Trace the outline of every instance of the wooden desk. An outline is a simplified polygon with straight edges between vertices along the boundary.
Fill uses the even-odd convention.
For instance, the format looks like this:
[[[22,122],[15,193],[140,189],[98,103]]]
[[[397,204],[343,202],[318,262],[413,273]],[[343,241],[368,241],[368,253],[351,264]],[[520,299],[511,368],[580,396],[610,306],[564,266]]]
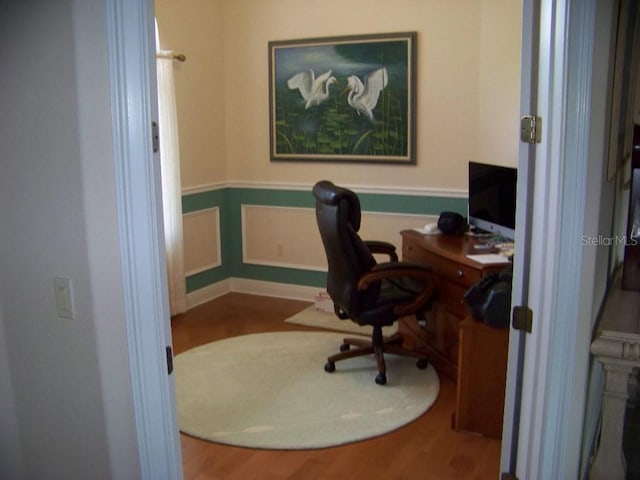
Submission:
[[[422,352],[427,356],[438,372],[448,376],[457,382],[457,399],[452,426],[457,430],[476,432],[491,437],[501,437],[509,330],[494,329],[472,319],[463,295],[470,286],[489,273],[504,269],[509,263],[484,265],[467,258],[467,254],[472,253],[476,241],[469,236],[424,235],[412,230],[401,231],[403,241],[402,254],[404,260],[422,263],[430,266],[433,270],[437,293],[437,299],[423,326],[411,318],[399,321],[399,331],[404,337],[406,346]]]

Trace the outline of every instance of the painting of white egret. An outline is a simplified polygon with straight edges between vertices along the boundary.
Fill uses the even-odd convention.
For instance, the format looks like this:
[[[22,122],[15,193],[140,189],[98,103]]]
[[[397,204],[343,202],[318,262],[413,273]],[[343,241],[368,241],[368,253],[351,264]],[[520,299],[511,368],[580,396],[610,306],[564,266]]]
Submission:
[[[416,32],[382,34],[280,41],[269,42],[270,134],[271,161],[330,161],[372,163],[415,164],[416,70],[415,60]]]

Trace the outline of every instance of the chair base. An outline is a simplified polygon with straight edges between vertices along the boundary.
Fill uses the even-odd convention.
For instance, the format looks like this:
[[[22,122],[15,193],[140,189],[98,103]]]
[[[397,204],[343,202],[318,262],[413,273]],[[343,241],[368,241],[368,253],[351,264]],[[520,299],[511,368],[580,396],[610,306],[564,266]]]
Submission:
[[[387,381],[386,374],[386,366],[384,358],[384,353],[394,354],[418,358],[417,367],[421,369],[427,368],[428,361],[423,354],[407,349],[403,347],[403,339],[401,335],[397,333],[390,337],[386,337],[378,336],[382,340],[380,345],[373,344],[377,342],[363,338],[358,338],[350,337],[344,338],[340,348],[340,352],[328,357],[324,369],[330,373],[335,371],[335,363],[345,359],[372,354],[375,356],[377,362],[378,374],[375,379],[376,383],[383,386]],[[375,331],[372,338],[376,338]],[[352,350],[352,346],[357,348]]]

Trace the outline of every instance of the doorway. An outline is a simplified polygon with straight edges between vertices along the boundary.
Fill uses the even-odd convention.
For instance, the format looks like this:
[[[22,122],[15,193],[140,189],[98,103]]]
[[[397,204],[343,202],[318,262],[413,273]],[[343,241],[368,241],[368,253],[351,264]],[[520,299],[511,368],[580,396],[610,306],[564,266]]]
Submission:
[[[575,428],[580,423],[576,419],[576,414],[570,415],[570,427],[565,434],[556,435],[556,432],[549,429],[543,429],[535,427],[535,425],[546,425],[541,412],[537,407],[532,409],[530,434],[523,436],[519,444],[518,450],[528,450],[530,453],[524,461],[518,463],[523,465],[522,469],[531,469],[543,456],[542,445],[548,445],[545,451],[554,447],[558,447],[556,451],[561,451],[566,447],[569,441],[567,437],[576,433]],[[536,367],[531,369],[530,374],[537,377],[530,380],[532,385],[536,384],[536,394],[537,398],[543,400],[546,405],[551,405],[558,399],[564,400],[558,404],[558,408],[563,408],[570,404],[573,395],[566,396],[561,392],[565,391],[560,383],[556,381],[551,385],[550,391],[547,391],[544,375],[540,376],[542,369],[539,364],[541,354],[540,347],[542,342],[538,341],[534,348],[528,349],[527,359],[525,359],[526,363]],[[554,10],[547,16],[542,19],[544,23],[545,27],[552,37],[551,39],[557,42],[561,42],[564,34],[568,26],[559,21],[558,13],[561,13],[563,18],[567,18],[566,3],[554,6]],[[546,472],[565,472],[568,463],[573,463],[576,456],[572,454],[561,459],[555,455],[551,455],[545,464],[540,463],[542,469]],[[556,354],[554,358],[554,365],[556,360],[561,362],[563,356],[572,361],[574,360],[575,350],[575,345],[571,348],[567,350],[556,342],[551,342],[552,349],[550,352]],[[550,127],[549,132],[553,131],[552,129],[558,128],[563,126],[566,113],[561,110],[559,111],[553,111],[553,115],[549,115],[547,124]],[[554,195],[559,191],[561,187],[558,180],[565,177],[559,176],[551,184],[544,182],[552,177],[549,171],[549,175],[540,177],[541,182],[535,182],[539,185],[545,184],[547,186],[544,193]],[[542,241],[538,245],[548,244],[547,240],[558,241],[557,230],[550,231],[548,230],[538,231],[536,238]],[[141,438],[139,442],[142,455],[148,455],[149,459],[154,458],[153,451],[149,448],[148,439]],[[144,378],[145,380],[148,375],[140,366],[132,365],[132,376],[140,381]],[[547,278],[540,272],[535,272],[538,276],[534,284],[542,291],[549,282],[544,282]],[[558,147],[555,143],[550,143],[543,152],[545,156],[549,156],[553,153],[560,155],[566,154],[566,152],[561,152],[549,151],[550,148]],[[561,325],[563,329],[571,330],[571,337],[567,336],[562,336],[562,340],[569,338],[573,338],[575,323],[567,322],[567,325]],[[171,405],[170,398],[165,395],[164,398],[165,403],[160,411],[171,411]],[[157,465],[166,465],[166,450],[160,450],[161,454],[164,458],[157,458]],[[550,307],[553,303],[547,303],[545,298],[539,298],[542,306],[541,312]],[[146,344],[144,338],[136,338],[134,333],[133,342],[143,346]],[[571,232],[563,231],[559,233],[561,239],[566,236],[565,240],[569,241]],[[547,250],[543,249],[538,252],[534,252],[539,258],[544,259]],[[145,213],[151,212],[152,214],[156,211],[154,205],[147,205],[147,209]],[[138,33],[140,30],[140,25],[145,25],[144,18],[138,18],[133,20],[139,22],[138,29]],[[176,435],[177,428],[169,433],[165,433],[165,439]],[[569,314],[566,318],[573,320],[577,319],[577,315],[574,311]],[[140,421],[146,423],[153,419],[141,415]],[[552,41],[548,47],[558,48],[563,46]],[[154,330],[150,330],[151,337],[158,338],[157,325],[154,336]],[[588,32],[588,27],[583,25],[578,33]],[[138,76],[144,76],[146,66],[143,66],[141,71],[138,72]],[[159,474],[159,476],[145,476],[145,478],[167,478]],[[145,53],[141,51],[142,59],[149,56],[149,50]],[[134,179],[141,174],[138,172],[130,172]],[[145,131],[146,127],[142,123],[137,131]],[[547,331],[540,332],[546,334],[547,338],[551,338],[551,331]],[[143,404],[138,400],[138,412],[142,410]],[[129,231],[135,231],[135,225],[128,225]],[[555,318],[558,312],[549,312],[551,318]],[[580,258],[572,258],[572,261],[579,263],[582,262]],[[123,18],[120,18],[123,24],[131,24]],[[551,285],[557,283],[557,279],[551,278]],[[532,475],[525,475],[521,478],[536,478]],[[150,158],[149,153],[142,151],[146,158]],[[552,73],[554,66],[550,63],[548,66]],[[524,1],[524,5],[529,5],[535,2]],[[157,357],[152,360],[152,364],[157,364]],[[559,125],[555,125],[552,119],[556,119]],[[148,106],[153,101],[147,98]],[[135,313],[130,321],[135,322]],[[554,416],[551,420],[564,417]],[[558,273],[553,268],[548,271]],[[587,99],[581,99],[580,102],[587,102]],[[154,244],[152,240],[146,239],[149,243]],[[131,43],[135,43],[135,37],[133,37]],[[544,364],[549,365],[548,358]],[[549,58],[545,57],[548,62],[552,62]],[[124,11],[125,9],[123,5],[119,5]],[[560,478],[557,476],[553,476],[548,478]],[[546,204],[539,199],[543,206]],[[159,376],[158,383],[162,383]],[[112,0],[117,4],[118,0]],[[139,351],[145,351],[141,347]],[[146,96],[143,91],[142,97]],[[553,330],[554,334],[559,332]],[[562,57],[567,62],[566,57]],[[556,78],[551,75],[551,79]],[[551,440],[547,443],[544,441]],[[548,104],[545,108],[549,108]],[[144,220],[143,216],[140,220]],[[557,216],[554,220],[558,220]],[[560,94],[561,92],[554,92]],[[540,420],[538,424],[535,423]]]

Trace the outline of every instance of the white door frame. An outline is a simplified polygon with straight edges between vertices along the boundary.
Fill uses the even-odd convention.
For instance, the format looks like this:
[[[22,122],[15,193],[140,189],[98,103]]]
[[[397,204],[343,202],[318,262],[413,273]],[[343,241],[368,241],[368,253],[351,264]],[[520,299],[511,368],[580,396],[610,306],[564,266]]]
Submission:
[[[514,257],[514,273],[512,283],[512,305],[529,305],[528,295],[529,283],[529,269],[531,254],[531,237],[534,187],[533,180],[536,151],[536,145],[519,142],[519,149],[516,224],[516,235],[517,253]],[[527,333],[511,328],[509,336],[509,355],[505,396],[500,472],[516,472],[521,401],[526,337]],[[521,46],[521,65],[520,116],[533,115],[537,112],[537,53],[539,41],[539,0],[523,0]]]
[[[530,223],[516,233],[516,245],[526,245],[524,265],[515,264],[515,275],[522,284],[515,283],[514,304],[528,304],[534,313],[533,333],[511,335],[501,471],[515,473],[518,478],[578,478],[589,354],[590,322],[581,321],[580,298],[591,299],[591,292],[581,293],[581,273],[584,259],[580,241],[584,228],[588,159],[591,81],[595,9],[595,0],[524,0],[523,60],[532,59],[534,72],[523,70],[523,90],[531,77],[532,96],[523,102],[524,114],[533,114],[542,118],[542,142],[534,147],[521,150],[519,168],[525,172],[530,190],[530,212],[521,212],[519,219],[530,213]],[[522,359],[522,396],[518,400],[517,373],[518,359]],[[537,19],[540,38],[532,44],[525,41],[532,38]],[[538,54],[533,59],[524,48],[532,48]]]
[[[151,133],[152,120],[158,121],[155,73],[154,8],[153,0],[107,0],[107,27],[114,143],[114,155],[119,236],[121,245],[125,312],[137,438],[142,480],[181,480],[183,475],[173,376],[167,374],[166,346],[171,346],[170,321],[162,225],[160,163],[152,148]]]

